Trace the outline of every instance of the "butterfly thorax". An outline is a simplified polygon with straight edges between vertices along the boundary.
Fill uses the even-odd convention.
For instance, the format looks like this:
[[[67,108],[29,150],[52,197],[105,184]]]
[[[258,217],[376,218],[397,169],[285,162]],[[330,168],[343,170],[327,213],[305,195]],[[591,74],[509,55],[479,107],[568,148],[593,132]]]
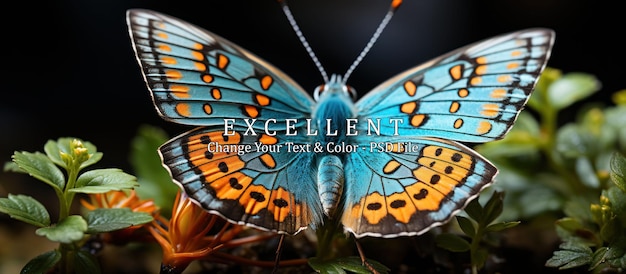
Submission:
[[[350,87],[341,82],[341,76],[333,75],[329,82],[316,88],[314,96],[318,102],[317,106],[314,110],[312,115],[318,130],[319,141],[324,145],[331,143],[339,144],[346,141],[346,136],[348,132],[348,124],[350,119],[355,119],[357,111],[352,99],[355,95],[354,90]]]
[[[314,95],[318,103],[313,112],[313,118],[316,122],[318,129],[318,141],[324,148],[328,145],[339,144],[345,142],[348,134],[348,120],[356,117],[356,108],[353,102],[354,91],[352,89],[341,82],[341,77],[333,75],[328,83],[317,88]],[[324,213],[328,216],[332,218],[335,214],[344,189],[344,158],[341,152],[323,152],[317,156],[318,175],[317,173],[318,192]]]

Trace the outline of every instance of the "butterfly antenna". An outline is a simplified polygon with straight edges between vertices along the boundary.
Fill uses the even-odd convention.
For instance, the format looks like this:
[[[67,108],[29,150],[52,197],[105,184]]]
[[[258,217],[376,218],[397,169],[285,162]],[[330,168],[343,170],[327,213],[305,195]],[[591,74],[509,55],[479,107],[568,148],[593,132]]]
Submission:
[[[345,74],[343,78],[343,84],[345,85],[347,82],[347,80],[372,47],[375,43],[395,13],[395,12],[402,3],[402,0],[392,0],[389,10],[370,39],[369,41],[353,63],[349,68]]]
[[[307,41],[302,33],[293,16],[287,4],[287,0],[278,0],[282,7],[283,11],[292,27],[298,37],[318,69],[323,77],[324,83],[328,83],[329,81],[328,75],[315,54]]]

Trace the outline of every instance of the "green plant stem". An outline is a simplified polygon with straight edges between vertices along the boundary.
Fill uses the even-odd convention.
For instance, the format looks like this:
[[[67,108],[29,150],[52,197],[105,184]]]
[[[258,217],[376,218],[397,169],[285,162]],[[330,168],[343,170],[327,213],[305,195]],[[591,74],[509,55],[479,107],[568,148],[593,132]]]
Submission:
[[[484,227],[486,226],[481,223],[479,223],[477,227],[476,233],[472,239],[470,246],[470,257],[472,268],[472,274],[478,274],[478,268],[476,254],[480,246],[480,243],[484,235]]]
[[[70,212],[69,212],[75,193],[68,191],[75,187],[76,182],[78,175],[78,169],[74,166],[69,166],[67,172],[68,170],[68,179],[63,193],[61,211],[59,215],[59,221],[60,221],[68,217]]]

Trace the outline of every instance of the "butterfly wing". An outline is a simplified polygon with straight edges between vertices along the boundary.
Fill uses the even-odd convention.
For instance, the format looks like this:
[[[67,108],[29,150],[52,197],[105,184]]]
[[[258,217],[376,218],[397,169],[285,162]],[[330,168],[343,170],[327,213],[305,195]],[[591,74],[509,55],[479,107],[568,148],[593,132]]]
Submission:
[[[223,128],[201,127],[173,139],[162,146],[159,150],[164,164],[170,172],[174,181],[184,189],[185,193],[207,210],[220,215],[238,224],[244,224],[273,231],[294,234],[310,225],[318,224],[322,218],[320,204],[317,197],[316,180],[316,169],[313,164],[313,153],[287,153],[285,148],[279,149],[286,141],[282,135],[271,136],[264,134],[253,136],[243,134],[247,128],[235,127],[232,136],[224,135]],[[256,145],[261,145],[268,150],[259,149]],[[289,142],[296,140],[290,136]]]
[[[398,119],[398,125],[382,122],[380,132],[384,135],[419,136],[428,136],[464,142],[484,142],[502,138],[508,131],[526,102],[548,60],[554,40],[554,32],[547,29],[528,29],[496,37],[464,47],[400,74],[385,82],[373,90],[356,103],[360,117],[364,119],[371,118],[386,121],[390,119]]]
[[[347,156],[346,165],[346,191],[343,207],[342,224],[357,237],[369,236],[390,237],[421,234],[433,227],[445,223],[492,182],[497,170],[492,164],[474,151],[456,142],[484,142],[502,138],[508,131],[528,99],[549,57],[555,34],[548,29],[529,29],[496,37],[464,47],[400,74],[377,87],[357,102],[360,130],[367,131],[376,130],[383,136],[376,139],[366,136],[355,137],[352,141],[364,148],[382,142],[390,142],[390,149],[380,152],[376,147],[358,151]],[[382,121],[373,127],[366,121]],[[389,124],[383,121],[396,121]]]
[[[296,83],[276,68],[245,50],[218,36],[181,20],[152,11],[135,9],[127,11],[127,19],[133,47],[157,111],[164,119],[183,124],[205,126],[176,137],[161,147],[160,152],[164,165],[170,172],[175,183],[179,184],[188,195],[205,209],[222,216],[235,223],[249,225],[273,231],[294,234],[310,225],[319,223],[321,219],[315,181],[315,169],[311,153],[290,153],[283,149],[279,151],[256,151],[256,144],[280,146],[286,142],[309,143],[308,137],[289,136],[289,140],[285,139],[287,126],[297,131],[310,116],[313,100]],[[232,136],[225,134],[225,119],[232,119]],[[300,122],[285,124],[288,119],[296,119]],[[252,151],[239,153],[249,145]],[[219,148],[229,147],[228,151],[215,151]]]
[[[456,142],[433,138],[406,137],[398,138],[381,138],[372,143],[361,136],[356,142],[368,144],[355,152],[348,155],[346,162],[344,209],[341,219],[346,230],[358,237],[368,236],[385,237],[409,236],[422,234],[431,228],[446,222],[490,184],[497,172],[496,168],[484,158],[472,150]]]
[[[148,10],[132,9],[127,12],[127,21],[134,50],[157,111],[164,119],[182,124],[208,126],[213,125],[224,125],[224,118],[241,118],[234,121],[236,125],[247,126],[242,119],[256,119],[260,121],[254,126],[263,129],[263,122],[270,118],[284,117],[302,120],[309,117],[314,100],[290,78],[282,72],[253,54],[214,34],[183,21],[163,14]],[[284,118],[270,124],[270,129],[285,129]]]

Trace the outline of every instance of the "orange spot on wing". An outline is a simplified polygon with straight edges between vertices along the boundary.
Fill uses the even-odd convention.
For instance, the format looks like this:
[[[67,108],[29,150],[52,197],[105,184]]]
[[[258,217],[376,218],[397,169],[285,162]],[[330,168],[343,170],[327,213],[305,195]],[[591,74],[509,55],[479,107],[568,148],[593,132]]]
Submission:
[[[156,36],[163,39],[168,39],[168,35],[166,33],[160,32],[155,33]]]
[[[505,83],[510,81],[511,77],[508,75],[500,75],[502,76],[498,76],[497,81],[501,83]]]
[[[181,72],[176,70],[166,70],[165,75],[166,73],[166,77],[170,79],[177,80],[181,79],[183,77]]]
[[[410,114],[414,113],[415,110],[417,106],[417,103],[415,102],[410,102],[402,104],[400,108],[403,113]]]
[[[190,107],[188,104],[184,103],[178,103],[175,108],[176,111],[179,115],[187,117],[191,116]]]
[[[506,96],[507,92],[505,89],[494,89],[491,93],[490,95],[491,97],[496,99],[500,99]]]
[[[385,197],[380,194],[376,192],[363,198],[365,203],[363,203],[364,209],[362,213],[366,220],[371,224],[379,224],[380,220],[387,216],[387,209],[385,199]],[[372,207],[372,205],[380,205],[380,207]]]
[[[459,109],[460,108],[460,104],[457,102],[452,102],[450,107],[449,110],[450,113],[456,113]]]
[[[158,44],[157,48],[162,51],[169,52],[171,52],[171,47],[169,45],[163,44]]]
[[[383,171],[386,174],[390,174],[396,171],[401,165],[400,163],[394,160],[390,160],[392,161],[386,162],[388,163],[384,166]]]
[[[457,65],[453,67],[448,71],[453,79],[456,80],[460,79],[462,76],[463,65]]]
[[[514,69],[519,67],[519,63],[515,62],[510,62],[512,63],[507,64],[506,68],[510,70]]]
[[[478,75],[482,75],[486,73],[487,69],[487,65],[482,65],[478,66],[475,70],[475,73]]]
[[[421,126],[426,120],[427,116],[423,114],[416,114],[411,117],[410,122],[412,126],[417,127]]]
[[[268,90],[272,84],[273,82],[273,78],[271,76],[267,75],[265,76],[263,76],[261,80],[261,86],[263,90]]]
[[[212,115],[212,107],[208,104],[204,104],[203,107],[203,109],[205,113],[210,115],[211,113]]]
[[[488,60],[487,59],[487,58],[483,56],[484,57],[479,57],[475,59],[476,61],[476,63],[481,64],[486,64]]]
[[[270,98],[264,95],[260,94],[256,94],[255,97],[257,103],[261,106],[266,106],[270,104]]]
[[[391,195],[386,198],[388,212],[398,221],[402,223],[409,223],[412,215],[416,212],[416,208],[411,201],[411,199],[405,191],[400,193],[396,193]]]
[[[259,141],[263,144],[272,145],[277,143],[278,141],[279,140],[275,137],[264,134],[263,133],[259,139]]]
[[[202,44],[198,43],[194,43],[192,46],[193,49],[197,50],[201,50],[205,47]]]
[[[411,81],[408,81],[404,83],[404,88],[405,90],[409,96],[414,96],[416,94],[416,90],[417,88],[415,84]]]
[[[249,105],[245,105],[244,107],[244,111],[246,115],[252,118],[254,118],[258,117],[259,113],[259,109],[257,107]]]
[[[464,122],[463,120],[459,118],[460,119],[455,120],[454,124],[453,125],[455,129],[458,129],[462,126]]]
[[[215,88],[214,87],[211,91],[211,94],[214,99],[219,100],[222,98],[222,94],[220,90],[221,89]]]
[[[512,57],[516,57],[522,55],[522,52],[517,50],[516,51],[512,51],[511,54]]]
[[[261,162],[267,167],[272,169],[276,167],[276,163],[274,158],[270,154],[266,153],[260,156],[260,158]]]
[[[480,77],[474,77],[470,80],[470,84],[473,85],[477,85],[481,83],[482,83],[482,78]]]
[[[190,88],[188,86],[180,85],[171,85],[169,89],[171,93],[175,96],[179,98],[189,98],[190,96],[189,92]],[[183,104],[178,104],[181,105]]]
[[[202,76],[202,80],[207,83],[211,83],[214,79],[214,77],[213,76],[209,74],[206,74]]]
[[[218,68],[223,70],[228,66],[229,62],[229,58],[221,54],[220,53],[217,57],[217,64]]]
[[[483,105],[483,109],[481,112],[482,115],[490,117],[494,117],[497,116],[500,110],[499,105],[497,104],[485,104]]]
[[[172,65],[176,64],[177,62],[175,58],[167,56],[161,56],[160,59],[161,63]]]
[[[477,133],[482,135],[488,133],[492,128],[492,124],[487,121],[481,121],[477,129]]]
[[[204,63],[198,62],[194,62],[194,66],[195,66],[197,70],[201,71],[205,71],[206,69],[206,65]]]
[[[467,89],[463,88],[461,89],[459,89],[458,94],[459,97],[464,98],[468,96],[469,95],[469,91]]]
[[[205,57],[201,52],[196,51],[192,51],[191,53],[193,58],[199,61],[203,61]]]

